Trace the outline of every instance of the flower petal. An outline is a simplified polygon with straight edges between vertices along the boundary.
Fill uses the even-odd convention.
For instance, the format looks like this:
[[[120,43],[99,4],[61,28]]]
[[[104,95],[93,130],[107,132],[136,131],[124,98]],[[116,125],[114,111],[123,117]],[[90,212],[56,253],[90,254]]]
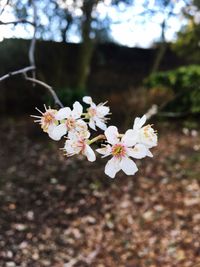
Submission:
[[[101,148],[95,150],[100,154],[104,156],[103,157],[109,156],[111,154],[111,150],[112,150],[110,145],[107,145]]]
[[[137,117],[134,122],[133,129],[136,130],[140,129],[145,123],[146,121],[146,115],[143,115],[141,118]]]
[[[96,131],[96,128],[95,123],[93,119],[90,119],[89,123],[88,123],[90,128]]]
[[[62,108],[56,113],[55,118],[58,120],[62,120],[69,117],[71,113],[71,109],[69,107],[66,107]]]
[[[75,130],[80,132],[81,131],[87,131],[88,129],[87,123],[81,119],[78,119],[76,122],[75,126]]]
[[[130,175],[134,175],[138,170],[138,169],[136,165],[132,160],[127,157],[123,157],[120,163],[120,165],[121,169],[126,173],[124,174]]]
[[[101,105],[99,105],[98,107],[97,105],[97,109],[98,115],[99,117],[103,117],[107,115],[109,113],[110,109],[109,107]]]
[[[79,136],[77,131],[69,131],[68,133],[68,137],[69,139],[74,141],[78,141],[79,137]]]
[[[77,101],[73,104],[73,106],[72,115],[75,119],[80,118],[83,112],[83,108],[81,104]]]
[[[147,156],[148,152],[148,150],[145,146],[141,144],[136,144],[134,148],[127,148],[127,152],[129,156],[137,159],[141,159]]]
[[[120,161],[118,159],[114,158],[113,158],[111,159],[107,162],[107,163],[105,167],[105,174],[112,178],[114,178],[117,172],[121,169],[120,166]]]
[[[133,146],[137,143],[138,139],[138,131],[137,131],[130,129],[129,130],[128,129],[122,138],[122,141],[125,145],[129,147]]]
[[[107,125],[99,119],[96,119],[96,126],[105,131],[107,129]]]
[[[149,149],[147,147],[147,156],[149,157],[153,157],[153,155]]]
[[[157,144],[158,139],[157,135],[154,130],[151,126],[152,125],[146,125],[146,126],[141,128],[140,133],[140,143],[144,144],[146,147],[151,148],[158,145]]]
[[[62,136],[63,136],[67,133],[67,129],[65,124],[63,123],[55,127],[49,127],[48,131],[49,137],[56,141],[60,140]]]
[[[76,140],[66,140],[65,144],[64,149],[67,155],[68,156],[72,156],[76,154],[79,154],[81,150],[81,148],[79,148],[76,144]]]
[[[93,162],[96,160],[96,156],[94,152],[88,144],[86,144],[85,148],[84,153],[86,156],[88,160],[88,161]]]
[[[108,143],[112,144],[113,145],[119,142],[119,138],[118,137],[119,135],[117,127],[113,126],[109,126],[105,131],[105,135],[107,139]]]
[[[82,99],[84,103],[91,105],[92,103],[92,98],[89,96],[84,96]]]

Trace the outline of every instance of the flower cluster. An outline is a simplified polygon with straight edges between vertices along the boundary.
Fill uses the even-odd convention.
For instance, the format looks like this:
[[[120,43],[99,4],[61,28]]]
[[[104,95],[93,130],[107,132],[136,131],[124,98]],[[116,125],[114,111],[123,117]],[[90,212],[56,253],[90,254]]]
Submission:
[[[90,146],[99,140],[103,140],[101,147],[95,150],[104,157],[111,156],[105,167],[105,173],[112,178],[114,178],[117,172],[121,170],[128,175],[134,175],[138,169],[135,163],[132,159],[141,159],[147,156],[152,158],[151,148],[157,145],[157,135],[151,125],[144,126],[146,119],[146,115],[140,118],[135,119],[132,129],[128,129],[124,134],[119,134],[117,127],[113,126],[107,127],[108,116],[110,113],[110,109],[104,102],[97,105],[94,103],[91,97],[85,96],[82,101],[88,105],[86,112],[83,112],[83,107],[77,100],[73,105],[73,109],[65,107],[58,110],[45,107],[45,111],[43,112],[37,109],[41,115],[39,116],[32,116],[36,118],[35,122],[39,122],[43,131],[47,133],[52,140],[59,141],[62,137],[66,138],[63,150],[67,156],[72,156],[76,154],[83,154],[88,160],[92,162],[96,160],[96,156],[94,151]],[[91,137],[90,129],[96,131],[98,127],[105,133],[92,138]]]

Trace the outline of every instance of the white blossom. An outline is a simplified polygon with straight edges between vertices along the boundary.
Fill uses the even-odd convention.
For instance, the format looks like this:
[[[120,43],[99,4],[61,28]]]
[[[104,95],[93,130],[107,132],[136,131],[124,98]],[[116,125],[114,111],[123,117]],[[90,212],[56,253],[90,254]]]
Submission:
[[[54,109],[48,108],[44,105],[45,111],[46,112],[43,112],[37,108],[35,109],[41,114],[40,116],[32,115],[31,116],[37,119],[33,122],[38,122],[40,124],[43,131],[49,134],[49,136],[51,135],[52,131],[56,128],[58,124],[58,120],[56,119],[56,115],[58,111]]]
[[[64,151],[65,151],[67,156],[72,156],[76,154],[81,154],[86,156],[88,160],[92,162],[96,160],[96,156],[94,152],[91,148],[88,143],[88,139],[87,139],[75,133],[71,132],[68,134],[68,138],[65,142]]]
[[[54,128],[50,135],[51,138],[57,141],[61,139],[61,137],[67,134],[67,132],[77,132],[82,136],[87,136],[88,132],[88,128],[86,122],[84,122],[81,118],[81,116],[83,112],[83,108],[81,104],[77,101],[73,104],[73,110],[72,110],[68,107],[61,108],[57,113],[55,117],[57,117],[55,118],[61,122],[61,123]]]
[[[146,146],[149,149],[157,145],[157,135],[156,133],[150,124],[143,126],[145,124],[146,120],[146,116],[145,114],[142,118],[137,117],[134,122],[133,129],[128,130],[127,133],[130,139],[134,140],[135,144],[142,144]],[[149,155],[147,156],[152,156],[151,152],[149,150]]]
[[[104,157],[111,156],[105,167],[105,173],[113,179],[121,169],[126,175],[133,175],[139,170],[132,158],[137,159],[141,159],[147,156],[154,157],[150,151],[151,148],[157,145],[157,135],[151,125],[144,126],[147,118],[145,114],[142,118],[137,117],[134,122],[132,129],[128,129],[124,134],[119,134],[117,127],[110,125],[107,129],[106,122],[107,118],[106,117],[110,111],[109,107],[105,106],[105,103],[101,103],[97,105],[94,103],[91,97],[85,96],[82,101],[89,105],[85,114],[83,112],[83,107],[77,100],[73,105],[73,109],[65,107],[58,110],[45,107],[45,111],[43,112],[38,109],[37,110],[41,113],[40,116],[32,116],[36,118],[35,122],[39,122],[44,132],[48,133],[49,137],[56,141],[60,140],[62,136],[66,135],[66,141],[63,149],[67,156],[71,156],[80,154],[86,156],[87,160],[92,162],[96,160],[96,156],[90,145],[100,140],[105,140],[105,144],[100,148],[96,150],[99,153]],[[105,131],[103,135],[101,134],[90,139],[90,132],[88,126],[96,131],[96,127],[97,127]],[[153,111],[150,112],[146,115],[150,116]],[[84,120],[90,121],[87,124]]]
[[[82,101],[91,106],[87,109],[87,113],[86,118],[89,119],[89,125],[91,129],[96,130],[96,126],[101,129],[104,130],[107,128],[106,123],[107,118],[104,116],[107,116],[109,114],[110,108],[106,106],[105,107],[105,103],[101,103],[97,105],[93,102],[91,97],[87,96],[85,96]]]
[[[135,163],[129,158],[132,157],[138,159],[144,158],[147,154],[147,150],[145,146],[141,144],[135,144],[135,142],[133,138],[129,138],[129,135],[128,130],[120,139],[117,127],[113,126],[109,126],[105,131],[105,135],[108,143],[105,147],[98,149],[97,148],[97,152],[101,154],[105,157],[111,155],[112,157],[107,163],[105,167],[105,173],[112,178],[114,178],[117,172],[121,170],[122,170],[128,175],[134,175],[138,170],[138,169]]]

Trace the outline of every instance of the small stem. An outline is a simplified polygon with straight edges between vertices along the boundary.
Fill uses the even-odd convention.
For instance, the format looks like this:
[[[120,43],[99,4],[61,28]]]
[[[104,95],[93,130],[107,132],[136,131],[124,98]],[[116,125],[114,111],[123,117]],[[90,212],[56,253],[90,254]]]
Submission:
[[[88,144],[90,145],[94,143],[99,140],[106,140],[106,136],[102,134],[100,135],[99,135],[90,140],[89,140]],[[119,134],[118,137],[120,138],[124,136],[124,134]]]
[[[82,113],[82,115],[80,115],[84,118],[82,119],[89,119],[87,115],[89,113]]]
[[[88,144],[90,145],[94,143],[99,140],[105,140],[106,139],[105,135],[101,134],[102,135],[99,135],[90,140]]]

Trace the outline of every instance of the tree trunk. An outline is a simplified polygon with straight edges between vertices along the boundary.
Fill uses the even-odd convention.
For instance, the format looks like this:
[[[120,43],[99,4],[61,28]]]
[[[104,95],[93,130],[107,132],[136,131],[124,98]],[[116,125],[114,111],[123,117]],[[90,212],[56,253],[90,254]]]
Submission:
[[[73,20],[71,14],[66,14],[66,19],[67,25],[62,29],[61,30],[62,42],[65,43],[67,42],[67,36],[66,36],[68,31],[69,31],[70,28],[72,24]]]
[[[165,53],[167,49],[167,44],[165,36],[166,24],[166,22],[164,18],[162,25],[161,24],[162,28],[161,39],[161,43],[156,55],[153,65],[151,73],[154,73],[158,71],[160,67],[162,60],[164,57]]]
[[[82,33],[82,42],[80,46],[77,65],[77,78],[75,84],[75,88],[82,90],[86,89],[87,81],[88,77],[90,73],[90,65],[94,49],[94,41],[91,37],[91,29],[92,15],[92,11],[95,4],[96,6],[96,1],[92,0],[85,0],[84,3],[83,10]]]
[[[77,65],[77,77],[76,86],[74,86],[78,89],[83,90],[86,88],[87,84],[88,77],[90,73],[90,66],[91,60],[93,53],[94,49],[94,45],[93,41],[89,40],[88,40],[86,41],[85,41],[81,44],[79,54]]]
[[[165,43],[161,43],[159,49],[158,49],[156,57],[154,61],[152,69],[152,73],[154,73],[158,71],[159,71],[160,66],[163,58],[164,58],[165,53],[167,49],[167,44]]]

